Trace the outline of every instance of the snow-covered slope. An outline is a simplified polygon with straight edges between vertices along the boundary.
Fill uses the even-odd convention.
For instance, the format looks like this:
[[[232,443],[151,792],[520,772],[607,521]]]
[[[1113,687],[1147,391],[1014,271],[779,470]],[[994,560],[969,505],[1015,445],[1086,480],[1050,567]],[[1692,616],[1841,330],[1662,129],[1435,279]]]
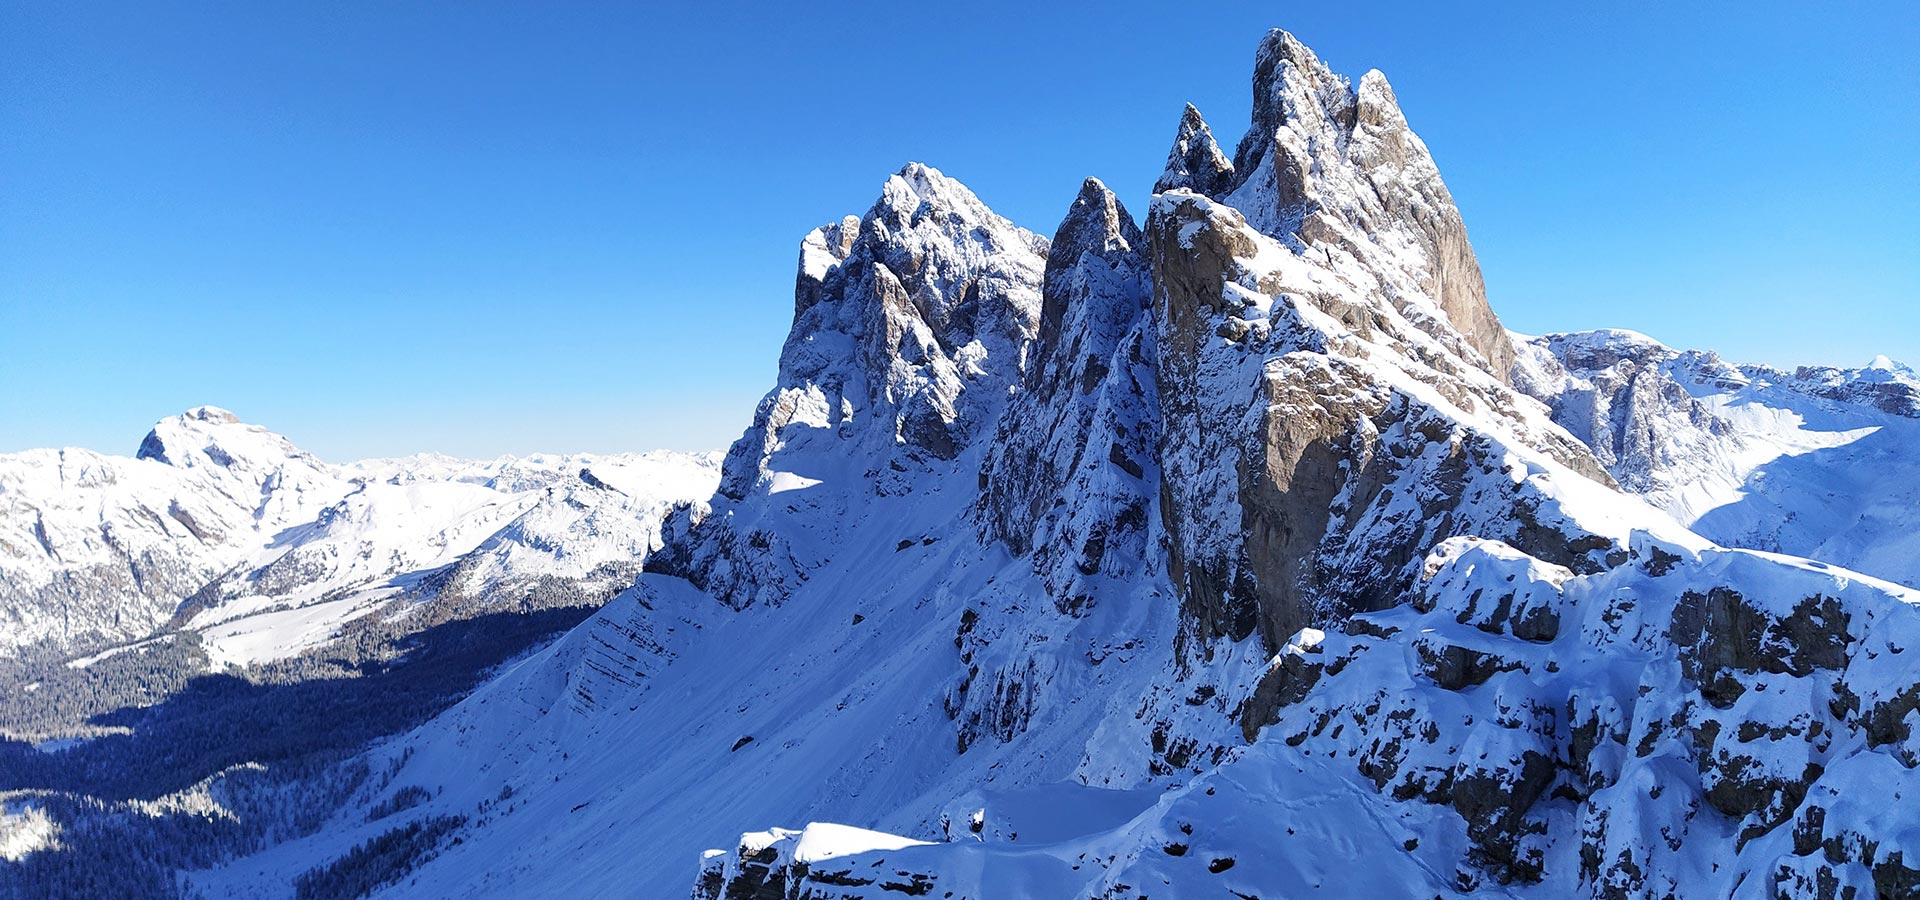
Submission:
[[[719,473],[715,456],[671,453],[510,458],[486,462],[427,456],[332,466],[300,450],[284,438],[214,407],[200,407],[157,424],[133,459],[79,450],[35,450],[0,458],[0,652],[36,649],[75,652],[143,637],[170,623],[202,630],[217,661],[250,662],[294,652],[327,638],[333,627],[437,573],[476,597],[505,578],[555,576],[615,589],[638,572],[638,561],[657,543],[659,520],[672,504],[707,497]]]
[[[916,883],[968,898],[1267,896],[1775,897],[1907,896],[1916,886],[1904,792],[1914,790],[1912,733],[1894,718],[1912,715],[1911,686],[1920,672],[1896,653],[1913,639],[1915,594],[1776,558],[1635,539],[1636,560],[1606,572],[1577,576],[1494,542],[1448,541],[1428,560],[1433,573],[1409,605],[1350,619],[1341,630],[1304,632],[1283,650],[1276,666],[1285,706],[1257,741],[1167,791],[1119,824],[1047,832],[1030,826],[1063,820],[1099,823],[1098,808],[1123,799],[1095,790],[1015,804],[1003,820],[994,800],[975,796],[949,814],[951,844],[895,850],[885,837],[844,836],[829,854],[804,852],[815,825],[798,834],[748,834],[707,858],[697,898],[772,882],[779,897],[883,898]],[[1766,584],[1764,595],[1740,595],[1727,583]]]
[[[1901,798],[1919,790],[1920,595],[1824,562],[1718,546],[1618,484],[1588,445],[1507,382],[1516,350],[1487,303],[1458,212],[1382,75],[1341,79],[1289,34],[1274,31],[1256,53],[1253,123],[1230,160],[1189,106],[1143,227],[1098,180],[1084,183],[1050,241],[1015,227],[942,172],[913,163],[887,181],[875,206],[806,236],[779,381],[727,458],[717,495],[677,511],[645,577],[581,626],[417,730],[369,753],[376,778],[324,830],[192,876],[209,897],[285,896],[300,872],[356,864],[353,852],[426,821],[461,823],[451,839],[378,872],[376,896],[805,898],[1484,897],[1909,896],[1920,887],[1920,831]]]
[[[1804,555],[1910,585],[1920,585],[1920,377],[1883,357],[1863,369],[1803,368],[1790,373],[1761,366],[1728,364],[1710,351],[1676,351],[1635,332],[1612,330],[1514,339],[1521,352],[1513,373],[1516,386],[1550,405],[1557,420],[1590,445],[1619,482],[1711,539],[1726,545]]]

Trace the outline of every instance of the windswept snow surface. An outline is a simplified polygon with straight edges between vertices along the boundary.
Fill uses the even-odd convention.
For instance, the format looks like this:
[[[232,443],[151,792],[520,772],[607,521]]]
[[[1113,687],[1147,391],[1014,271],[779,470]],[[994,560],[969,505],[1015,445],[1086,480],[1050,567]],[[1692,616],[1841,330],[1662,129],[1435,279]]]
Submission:
[[[1068,781],[1090,748],[1084,738],[1107,715],[1123,715],[1164,662],[1174,630],[1174,607],[1149,584],[1082,620],[1058,620],[1046,634],[1008,636],[1011,643],[1044,647],[1059,676],[1059,698],[1078,692],[1086,701],[1049,708],[1018,745],[989,744],[959,756],[943,700],[955,687],[955,631],[964,612],[986,601],[1017,609],[1032,601],[1027,564],[952,529],[964,512],[964,478],[927,484],[928,496],[876,499],[858,515],[836,522],[842,555],[789,603],[734,612],[678,579],[650,575],[570,634],[380,755],[407,758],[393,784],[418,784],[440,792],[416,814],[461,813],[510,793],[460,846],[451,847],[389,895],[506,896],[622,895],[664,897],[684,895],[702,850],[733,845],[746,822],[852,822],[932,839],[948,801],[981,789],[1016,790]],[[281,870],[216,870],[195,881],[212,896],[251,896],[393,825],[386,822],[325,832],[269,854]]]

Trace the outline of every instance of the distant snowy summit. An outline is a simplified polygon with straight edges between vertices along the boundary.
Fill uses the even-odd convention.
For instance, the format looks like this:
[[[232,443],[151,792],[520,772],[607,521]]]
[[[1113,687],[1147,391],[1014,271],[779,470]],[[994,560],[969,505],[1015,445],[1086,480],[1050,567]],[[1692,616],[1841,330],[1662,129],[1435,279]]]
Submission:
[[[184,627],[206,634],[216,660],[247,662],[289,654],[327,639],[334,624],[368,612],[375,601],[412,591],[431,573],[455,574],[475,590],[514,577],[558,576],[610,590],[622,586],[658,541],[658,521],[672,504],[706,500],[718,476],[718,454],[668,453],[510,457],[475,462],[430,455],[338,465],[323,462],[283,437],[219,407],[201,406],[157,423],[130,459],[78,449],[37,450],[0,456],[0,653],[66,654],[136,640],[163,628]],[[297,608],[302,615],[259,618]]]

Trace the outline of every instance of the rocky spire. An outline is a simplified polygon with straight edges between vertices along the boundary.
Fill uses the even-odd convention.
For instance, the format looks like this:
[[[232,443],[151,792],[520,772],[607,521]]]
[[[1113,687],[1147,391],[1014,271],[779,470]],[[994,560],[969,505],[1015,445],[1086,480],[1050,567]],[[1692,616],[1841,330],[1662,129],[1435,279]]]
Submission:
[[[1118,198],[1097,179],[1088,177],[1051,242],[1043,284],[1043,301],[1038,343],[1035,349],[1037,364],[1029,371],[1039,376],[1058,348],[1060,327],[1068,312],[1068,304],[1082,296],[1081,285],[1068,277],[1068,273],[1083,267],[1083,257],[1091,255],[1103,261],[1136,261],[1143,242],[1140,231]],[[1030,378],[1029,383],[1043,382],[1045,378]]]
[[[1153,393],[1151,327],[1145,312],[1148,279],[1142,234],[1118,198],[1097,179],[1087,178],[1053,239],[1045,275],[1040,333],[1026,383],[1011,401],[982,470],[982,511],[987,537],[1004,541],[1014,553],[1034,552],[1034,565],[1059,609],[1072,612],[1087,608],[1093,592],[1081,586],[1089,575],[1137,572],[1145,555],[1157,414]]]
[[[1351,104],[1344,79],[1331,72],[1308,47],[1282,29],[1271,29],[1257,49],[1253,77],[1252,116],[1250,127],[1237,144],[1233,164],[1239,176],[1233,185],[1237,189],[1275,151],[1286,157],[1275,165],[1291,184],[1297,184],[1306,172],[1304,155],[1325,149],[1307,142],[1300,146],[1274,139],[1287,125],[1304,120],[1309,129],[1299,129],[1308,137],[1349,124]]]
[[[1258,231],[1291,243],[1298,252],[1332,260],[1342,254],[1386,276],[1381,294],[1409,319],[1430,322],[1431,333],[1454,332],[1480,359],[1474,362],[1504,381],[1510,374],[1514,350],[1486,300],[1484,282],[1458,211],[1423,142],[1411,131],[1384,76],[1372,70],[1354,87],[1290,34],[1276,28],[1263,39],[1255,58],[1252,120],[1224,174],[1212,182],[1189,175],[1184,184],[1171,159],[1158,191],[1185,188],[1238,208]],[[1189,174],[1199,171],[1186,161],[1195,146],[1185,121],[1173,154]]]
[[[1586,449],[1524,404],[1504,382],[1463,361],[1459,336],[1443,324],[1393,315],[1382,306],[1382,284],[1392,285],[1392,274],[1355,266],[1327,269],[1319,253],[1288,253],[1232,206],[1181,190],[1157,195],[1145,229],[1151,266],[1160,417],[1161,510],[1170,552],[1168,568],[1203,642],[1222,635],[1236,641],[1256,632],[1275,650],[1295,631],[1396,602],[1418,572],[1384,560],[1415,561],[1441,540],[1462,533],[1501,534],[1525,515],[1489,506],[1459,512],[1458,466],[1491,472],[1503,465],[1494,442],[1539,455],[1603,483],[1608,477]],[[1409,492],[1424,498],[1422,516],[1398,517],[1384,512],[1388,497]],[[1525,533],[1511,540],[1559,562],[1557,536]],[[1347,496],[1345,515],[1327,513]],[[1430,445],[1448,449],[1422,456]]]
[[[1209,127],[1196,107],[1189,103],[1185,108],[1164,170],[1154,187],[1155,194],[1182,188],[1208,195],[1220,194],[1231,189],[1235,168],[1219,147]]]

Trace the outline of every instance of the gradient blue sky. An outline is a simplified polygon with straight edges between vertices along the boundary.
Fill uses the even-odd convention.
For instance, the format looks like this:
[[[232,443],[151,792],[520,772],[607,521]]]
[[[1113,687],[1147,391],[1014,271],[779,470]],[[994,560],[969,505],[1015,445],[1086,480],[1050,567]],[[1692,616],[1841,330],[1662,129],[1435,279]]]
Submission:
[[[1461,205],[1498,313],[1523,332],[1622,325],[1747,362],[1863,364],[1878,352],[1920,363],[1920,3],[1857,3],[1407,4],[700,4],[286,3],[9,3],[0,8],[0,451],[67,444],[130,454],[152,421],[198,403],[225,405],[333,460],[434,449],[457,454],[725,446],[769,384],[789,319],[797,239],[815,224],[868,207],[886,175],[911,158],[943,168],[1017,223],[1050,235],[1084,175],[1099,175],[1141,210],[1186,100],[1197,104],[1229,143],[1245,128],[1252,49],[1267,26],[1288,27],[1343,73],[1385,70]]]

